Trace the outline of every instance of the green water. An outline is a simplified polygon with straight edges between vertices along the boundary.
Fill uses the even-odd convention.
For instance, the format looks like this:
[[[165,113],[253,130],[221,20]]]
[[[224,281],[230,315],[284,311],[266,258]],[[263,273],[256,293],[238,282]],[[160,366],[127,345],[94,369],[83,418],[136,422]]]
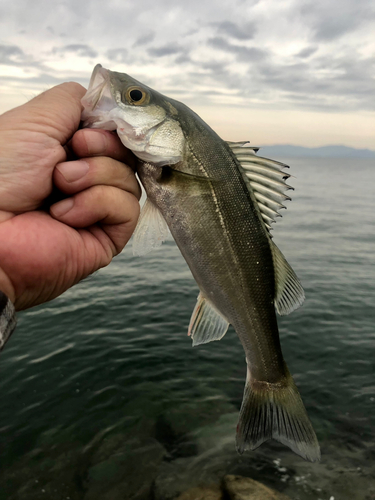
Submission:
[[[308,159],[292,159],[294,193],[282,220],[275,225],[274,238],[301,279],[307,296],[302,308],[279,320],[284,355],[301,393],[322,447],[321,464],[307,463],[278,443],[266,443],[254,452],[236,455],[234,441],[246,370],[243,350],[232,328],[220,342],[193,348],[185,332],[199,291],[175,244],[170,241],[144,258],[133,258],[130,246],[112,264],[51,303],[19,314],[19,326],[0,358],[0,500],[67,500],[170,499],[192,486],[217,482],[228,472],[255,478],[295,499],[350,500],[375,498],[375,368],[374,351],[375,242],[374,211],[375,164],[370,160]]]

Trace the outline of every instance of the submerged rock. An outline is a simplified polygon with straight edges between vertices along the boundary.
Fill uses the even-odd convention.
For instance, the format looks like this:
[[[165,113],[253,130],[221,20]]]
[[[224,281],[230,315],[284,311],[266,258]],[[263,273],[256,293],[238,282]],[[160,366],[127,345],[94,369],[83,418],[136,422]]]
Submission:
[[[110,456],[104,460],[94,465],[89,469],[86,484],[87,491],[83,500],[149,500],[151,493],[153,483],[158,472],[159,467],[166,453],[165,449],[155,440],[150,438],[141,443],[137,440],[129,441],[123,444],[123,449]]]
[[[159,473],[155,481],[154,490],[154,500],[174,500],[184,492],[188,491],[192,488],[198,488],[213,484],[220,484],[221,479],[226,472],[226,464],[221,462],[218,464],[204,457],[179,458],[171,462],[163,462],[159,469]]]
[[[204,426],[198,427],[192,434],[197,444],[197,448],[198,454],[210,454],[214,456],[221,454],[224,458],[232,455],[237,456],[235,449],[235,438],[236,428],[238,421],[238,411],[228,413],[224,413],[219,416],[216,421]]]
[[[270,488],[259,482],[247,477],[232,475],[226,475],[220,484],[215,484],[191,488],[173,499],[176,500],[260,500],[291,500],[289,497]]]
[[[252,454],[238,455],[235,446],[235,431],[238,418],[238,412],[231,412],[220,416],[214,423],[199,428],[187,435],[191,440],[196,450],[196,455],[181,457],[175,459],[162,461],[154,487],[154,500],[173,500],[186,491],[212,484],[220,484],[224,476],[228,474],[239,476],[251,475],[254,479],[268,482],[272,487],[274,482],[280,481],[278,472],[270,458],[262,456],[258,453]],[[285,469],[291,477],[292,472]]]
[[[240,476],[228,475],[224,477],[223,484],[224,490],[229,496],[230,500],[291,500],[290,497],[276,491],[267,487],[261,483],[250,478]]]
[[[223,493],[219,485],[211,485],[213,486],[198,487],[192,488],[181,494],[176,500],[223,500]]]
[[[202,398],[198,398],[195,400],[179,404],[168,410],[164,415],[165,420],[176,435],[180,435],[194,432],[199,428],[206,426],[213,426],[222,415],[235,412],[238,414],[237,409],[228,401],[224,394],[217,394],[212,391],[213,393]]]

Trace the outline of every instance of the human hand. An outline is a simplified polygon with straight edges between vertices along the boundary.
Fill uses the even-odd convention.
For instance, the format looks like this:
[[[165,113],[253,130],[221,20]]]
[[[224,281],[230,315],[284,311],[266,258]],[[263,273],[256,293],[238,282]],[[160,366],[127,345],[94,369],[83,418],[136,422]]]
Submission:
[[[122,145],[118,137],[109,132],[90,129],[78,130],[82,107],[80,101],[86,90],[77,83],[65,83],[45,92],[27,103],[0,116],[0,288],[20,310],[51,300],[90,274],[109,263],[123,248],[130,238],[138,220],[140,189],[132,169],[123,163],[135,166],[132,154]],[[65,195],[65,199],[47,207],[43,206],[55,187]],[[69,151],[82,160],[68,161]]]

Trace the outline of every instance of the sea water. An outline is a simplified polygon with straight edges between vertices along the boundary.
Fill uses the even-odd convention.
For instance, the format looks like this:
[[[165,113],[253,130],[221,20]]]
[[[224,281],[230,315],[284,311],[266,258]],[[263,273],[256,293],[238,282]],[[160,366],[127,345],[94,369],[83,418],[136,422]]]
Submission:
[[[296,499],[349,500],[375,499],[375,354],[375,232],[374,215],[375,165],[372,159],[285,159],[291,166],[292,201],[273,229],[274,239],[300,278],[307,296],[304,305],[289,316],[278,319],[284,356],[299,389],[321,445],[322,461],[318,464],[308,463],[275,441],[240,456],[235,452],[235,433],[246,373],[245,354],[232,328],[221,341],[193,348],[186,329],[199,291],[173,240],[143,258],[132,257],[131,244],[108,266],[52,302],[18,314],[18,328],[0,356],[0,500],[64,500],[171,499],[192,486],[218,483],[225,474],[237,474],[254,478]]]

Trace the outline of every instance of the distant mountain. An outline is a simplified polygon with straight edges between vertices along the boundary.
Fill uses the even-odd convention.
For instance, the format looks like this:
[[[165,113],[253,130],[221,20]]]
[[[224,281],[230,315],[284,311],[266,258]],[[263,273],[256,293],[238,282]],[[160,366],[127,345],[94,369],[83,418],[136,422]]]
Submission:
[[[334,145],[315,148],[307,148],[299,146],[287,145],[275,145],[271,146],[267,146],[261,147],[259,154],[263,156],[270,156],[299,157],[314,157],[337,158],[375,158],[375,151],[367,149],[359,149],[342,146],[338,146]]]

